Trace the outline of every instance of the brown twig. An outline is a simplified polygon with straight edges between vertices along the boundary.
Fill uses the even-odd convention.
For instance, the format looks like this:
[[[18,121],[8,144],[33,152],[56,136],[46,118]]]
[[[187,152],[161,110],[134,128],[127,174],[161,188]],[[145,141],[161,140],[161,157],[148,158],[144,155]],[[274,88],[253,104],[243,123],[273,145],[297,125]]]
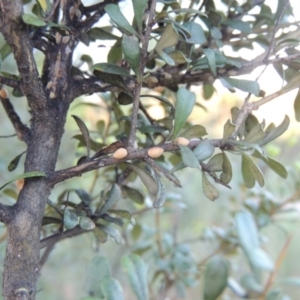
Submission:
[[[182,187],[180,183],[177,178],[176,178],[169,173],[169,171],[163,168],[157,164],[156,164],[154,160],[148,157],[145,157],[144,160],[150,164],[152,168],[156,170],[161,173],[178,187]]]
[[[148,19],[144,33],[141,37],[142,48],[141,52],[140,61],[139,71],[141,75],[140,77],[142,78],[142,74],[144,73],[144,69],[146,65],[148,56],[147,50],[150,37],[152,29],[154,22],[155,16],[156,0],[150,0],[150,5]],[[128,140],[128,147],[129,151],[134,150],[134,147],[136,136],[137,123],[139,107],[141,89],[143,84],[142,80],[143,79],[139,79],[133,92],[134,97],[133,98],[133,104],[131,118],[131,125],[130,132]]]
[[[50,185],[54,185],[60,182],[77,176],[81,176],[83,173],[108,166],[122,163],[130,160],[143,159],[148,156],[147,155],[148,148],[142,149],[135,150],[129,153],[125,158],[121,159],[116,159],[112,157],[104,157],[100,159],[89,160],[77,166],[72,167],[47,174],[47,180]],[[166,152],[178,151],[179,150],[178,146],[174,143],[167,143],[160,145],[164,150]],[[216,147],[227,146],[223,144],[223,140],[219,139],[209,140]],[[196,147],[202,140],[194,140],[190,142],[189,147],[192,149]],[[228,145],[230,147],[232,146]]]
[[[22,123],[21,119],[15,111],[13,106],[8,98],[4,98],[0,97],[0,100],[4,108],[6,113],[10,120],[14,128],[19,139],[25,141],[26,145],[30,142],[31,134],[30,129]]]
[[[285,242],[277,258],[274,269],[273,270],[270,274],[264,288],[264,290],[262,294],[259,299],[260,300],[264,300],[273,283],[275,278],[286,255],[290,244],[292,239],[290,235]]]

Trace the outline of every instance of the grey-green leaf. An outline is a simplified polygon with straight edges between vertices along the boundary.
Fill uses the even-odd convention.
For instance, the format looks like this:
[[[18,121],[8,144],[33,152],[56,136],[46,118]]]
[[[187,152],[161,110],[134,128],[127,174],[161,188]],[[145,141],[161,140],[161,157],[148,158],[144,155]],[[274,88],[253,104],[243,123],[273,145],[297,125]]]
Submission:
[[[195,168],[199,167],[199,162],[195,154],[191,149],[186,146],[178,145],[180,149],[181,154],[184,165],[188,167]]]
[[[46,26],[46,22],[41,19],[40,19],[34,15],[28,14],[23,14],[22,17],[23,22],[27,24],[35,26],[40,27]]]
[[[274,268],[274,264],[270,257],[263,249],[259,248],[255,248],[250,250],[246,253],[251,265],[259,269],[271,272]]]
[[[207,59],[209,67],[213,75],[215,76],[217,75],[216,64],[216,59],[214,50],[213,50],[209,48],[205,48],[204,50],[203,48],[203,53],[204,53]]]
[[[179,37],[179,36],[172,23],[168,23],[170,24],[167,24],[163,32],[154,49],[159,55],[165,48],[168,48],[174,46],[178,43]]]
[[[134,16],[138,29],[139,33],[141,34],[143,30],[143,17],[145,10],[146,10],[148,1],[146,0],[132,0],[134,12]]]
[[[106,212],[114,206],[121,197],[121,191],[120,187],[116,184],[113,184],[107,199],[101,208],[99,212],[99,215],[105,214]]]
[[[225,20],[221,22],[221,23],[230,27],[238,30],[245,33],[251,33],[252,31],[251,27],[249,23],[250,22],[246,22],[239,20]]]
[[[79,225],[82,229],[87,230],[93,230],[95,228],[95,224],[92,219],[89,219],[91,218],[85,216],[81,216],[79,221]]]
[[[125,192],[126,196],[134,202],[138,204],[143,204],[144,202],[144,197],[141,193],[141,192],[128,186],[123,185],[122,188],[123,191]]]
[[[206,128],[200,125],[193,125],[193,126],[189,128],[180,134],[181,137],[185,137],[186,139],[199,138],[203,137],[203,136],[207,135]]]
[[[122,259],[121,263],[123,268],[127,275],[132,289],[137,297],[138,300],[148,300],[148,295],[147,272],[147,268],[144,262],[141,258],[141,257],[135,254],[132,254],[127,256],[123,256]]]
[[[290,123],[289,117],[287,116],[286,115],[283,121],[278,127],[270,126],[265,130],[265,136],[262,142],[259,143],[260,146],[264,145],[275,139],[284,133],[287,129]],[[270,127],[270,130],[267,129]]]
[[[125,58],[136,75],[139,81],[140,77],[140,72],[139,68],[140,64],[140,52],[139,41],[137,37],[133,35],[131,36],[124,34],[122,40],[122,48]]]
[[[255,81],[241,79],[237,79],[226,77],[221,77],[220,79],[223,85],[230,90],[234,90],[234,88],[237,88],[241,90],[255,95],[255,96],[259,96],[260,89],[259,84]]]
[[[90,262],[89,264],[87,273],[86,278],[86,289],[89,294],[100,298],[104,297],[101,287],[100,283],[103,278],[109,277],[111,273],[108,260],[103,256],[95,256]]]
[[[202,172],[202,185],[203,191],[206,197],[212,201],[216,200],[219,196],[219,193],[217,189],[212,185],[206,176],[205,172]]]
[[[111,226],[110,225],[96,224],[97,228],[101,229],[101,230],[114,239],[116,243],[120,244],[124,244],[124,242],[123,238],[118,230]]]
[[[219,172],[223,170],[223,154],[221,153],[217,153],[217,154],[210,158],[210,159],[206,165],[206,167],[209,171],[214,172]]]
[[[78,117],[74,115],[71,116],[75,119],[75,120],[84,138],[86,144],[87,150],[87,156],[89,159],[90,155],[91,143],[91,139],[87,127],[83,121]]]
[[[175,108],[175,117],[173,133],[173,137],[176,138],[180,130],[181,130],[192,111],[194,107],[196,99],[195,93],[191,92],[184,88],[179,88],[179,89],[177,93],[177,98]]]
[[[22,179],[34,177],[45,177],[46,175],[46,173],[45,172],[33,171],[31,172],[27,172],[20,175],[15,176],[14,178],[10,180],[0,187],[0,191],[2,189],[10,183],[19,179]]]
[[[105,6],[105,10],[113,22],[117,25],[120,30],[126,33],[137,35],[137,33],[124,16],[120,10],[119,6],[114,4],[109,4]]]
[[[158,208],[162,206],[164,204],[166,197],[165,193],[165,189],[158,175],[158,174],[154,173],[156,174],[156,181],[158,186],[158,190],[156,196],[155,194],[155,198],[153,202],[153,206],[154,208]]]
[[[266,157],[262,155],[259,152],[255,151],[252,155],[257,158],[262,159],[268,166],[270,168],[276,173],[283,178],[286,179],[288,175],[286,168],[280,163],[277,161],[269,157]]]
[[[232,177],[232,167],[230,162],[225,152],[223,151],[222,150],[223,159],[223,163],[222,165],[223,171],[220,176],[220,180],[224,183],[227,184],[231,181]]]
[[[193,44],[205,44],[207,41],[203,28],[198,24],[194,22],[187,22],[182,25],[182,26],[189,31],[190,35],[191,35],[190,38],[187,38],[184,40],[188,43]]]
[[[124,299],[122,287],[118,281],[111,277],[107,277],[101,280],[101,287],[106,300],[122,300]]]
[[[250,251],[259,247],[260,246],[259,239],[259,235],[257,227],[255,221],[253,217],[249,212],[245,211],[240,211],[236,213],[235,218],[235,225],[237,232],[238,238],[241,245],[245,250]]]
[[[148,190],[152,196],[155,196],[157,194],[158,190],[158,184],[151,174],[145,170],[135,165],[127,163],[133,171],[135,171],[138,175]]]
[[[114,64],[108,63],[99,63],[94,65],[93,65],[92,69],[95,70],[101,71],[101,72],[113,74],[122,76],[131,77],[131,76],[127,70]]]
[[[296,119],[299,123],[300,121],[300,89],[299,89],[295,99],[294,102],[295,120]]]
[[[216,257],[211,258],[206,265],[206,270],[204,276],[204,293],[203,300],[216,300],[222,293],[226,287],[229,273],[229,267],[227,261],[223,257],[219,256],[214,256]]]
[[[64,211],[64,217],[63,215],[64,225],[66,229],[71,229],[78,225],[79,221],[79,217],[73,212],[67,208]]]
[[[228,119],[224,126],[223,133],[223,139],[224,141],[228,139],[234,132],[236,127],[230,120],[229,120]]]
[[[255,124],[257,125],[253,126],[246,136],[244,140],[250,143],[256,143],[262,140],[263,140],[264,136],[264,132],[261,124]]]
[[[241,152],[242,154],[242,173],[245,185],[247,188],[251,188],[255,185],[255,181],[257,181],[260,186],[264,186],[264,179],[263,175],[261,171],[253,161],[245,153]]]
[[[9,170],[10,172],[15,170],[17,167],[19,163],[20,159],[25,152],[26,154],[26,151],[23,152],[14,158],[9,164],[7,168],[8,168],[8,172]]]
[[[193,151],[199,161],[203,161],[209,158],[213,155],[215,148],[211,142],[209,141],[211,140],[205,139],[207,140],[200,141],[200,142],[196,148]]]

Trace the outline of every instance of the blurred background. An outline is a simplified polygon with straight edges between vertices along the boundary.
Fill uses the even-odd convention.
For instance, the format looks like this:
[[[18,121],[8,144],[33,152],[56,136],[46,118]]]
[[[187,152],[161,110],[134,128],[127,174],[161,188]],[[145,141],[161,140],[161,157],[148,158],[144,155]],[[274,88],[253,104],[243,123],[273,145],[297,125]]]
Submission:
[[[291,298],[272,298],[276,299],[299,299],[300,289],[300,267],[298,261],[300,250],[300,204],[299,200],[300,190],[299,124],[295,121],[293,103],[298,91],[293,91],[272,101],[255,111],[254,115],[261,121],[278,125],[282,122],[284,115],[289,115],[291,122],[289,129],[281,137],[264,148],[267,155],[279,161],[287,168],[289,175],[287,179],[281,178],[263,165],[259,164],[266,179],[266,186],[262,188],[257,186],[249,191],[244,186],[241,171],[234,172],[230,190],[219,186],[220,198],[213,202],[209,201],[203,194],[201,187],[201,171],[193,169],[185,169],[176,173],[182,184],[183,189],[175,188],[168,180],[162,179],[166,188],[168,200],[165,207],[160,209],[159,214],[148,206],[146,197],[146,205],[139,205],[123,198],[117,206],[130,210],[138,225],[126,224],[121,232],[126,244],[119,245],[111,238],[104,244],[97,242],[93,234],[89,233],[59,242],[53,249],[48,260],[41,270],[37,299],[42,300],[78,300],[88,296],[89,284],[86,279],[89,272],[92,259],[100,254],[108,259],[111,267],[112,275],[121,282],[125,295],[125,299],[135,299],[120,265],[121,255],[134,252],[142,255],[149,268],[149,274],[153,274],[156,268],[162,262],[157,256],[160,249],[150,249],[157,247],[157,230],[165,247],[176,244],[187,259],[186,263],[193,267],[187,271],[196,274],[194,278],[201,278],[204,263],[213,255],[221,251],[219,247],[221,238],[232,229],[235,212],[246,209],[266,210],[264,224],[259,232],[263,247],[275,263],[279,264],[272,284],[274,288],[282,291]],[[72,105],[68,117],[57,164],[57,169],[74,166],[79,158],[85,152],[85,148],[78,148],[78,141],[73,138],[79,131],[71,115],[76,115],[83,119],[98,142],[104,142],[99,134],[99,121],[108,122],[109,116],[105,96],[96,94],[76,99]],[[206,138],[221,138],[223,131],[223,125],[231,118],[230,111],[233,106],[241,107],[247,94],[242,92],[231,93],[218,82],[214,84],[216,90],[209,100],[204,98],[202,85],[192,86],[191,90],[197,94],[197,103],[188,121],[192,124],[199,124],[205,127],[208,134]],[[93,189],[95,196],[108,187],[104,169],[100,170],[97,176],[92,172],[57,185],[49,198],[55,203],[60,194],[67,189],[83,189],[87,191]],[[25,145],[15,137],[1,139],[0,174],[0,185],[23,171],[23,156],[16,170],[11,173],[7,171],[8,164],[18,155],[25,150]],[[225,250],[227,259],[231,262],[230,276],[237,278],[249,268],[239,247]],[[278,90],[284,83],[273,67],[269,66],[259,80],[260,87],[268,95]],[[107,43],[104,48],[93,42],[88,50],[95,63],[105,61],[111,45]],[[25,124],[30,124],[30,115],[24,98],[11,96],[12,101]],[[147,100],[146,105],[150,115],[156,119],[163,117],[165,111],[160,102],[153,100]],[[200,299],[201,283],[191,280],[190,285],[185,291],[184,299]],[[0,135],[7,135],[15,133],[2,108],[0,110]],[[17,187],[13,182],[6,189],[1,191],[4,201],[13,205]],[[5,226],[0,224],[0,265],[2,268],[5,252]],[[256,45],[254,50],[244,50],[239,53],[242,58],[253,59],[265,50]],[[12,73],[18,72],[11,56],[10,57],[2,63],[2,70]],[[180,299],[181,286],[169,290],[167,299]],[[81,43],[74,58],[75,65],[88,48]],[[133,15],[129,1],[123,1],[120,6],[127,16]],[[235,155],[229,157],[234,169],[240,170],[241,158]],[[300,3],[295,0],[291,2],[298,22],[300,19]],[[221,299],[240,299],[227,288]],[[246,78],[254,80],[263,69],[259,68]],[[132,184],[143,190],[143,195],[148,194],[141,182],[137,180]],[[106,26],[109,22],[108,18],[103,18],[98,26]],[[276,9],[276,1],[269,0],[265,3]],[[104,143],[108,144],[116,140],[111,134]],[[37,63],[42,61],[42,54],[36,52]],[[261,276],[267,280],[270,273],[265,272]],[[83,1],[86,6],[94,1]],[[129,108],[125,106],[124,113],[128,112]],[[157,287],[159,283],[154,283],[153,288]],[[281,207],[280,212],[274,208]]]

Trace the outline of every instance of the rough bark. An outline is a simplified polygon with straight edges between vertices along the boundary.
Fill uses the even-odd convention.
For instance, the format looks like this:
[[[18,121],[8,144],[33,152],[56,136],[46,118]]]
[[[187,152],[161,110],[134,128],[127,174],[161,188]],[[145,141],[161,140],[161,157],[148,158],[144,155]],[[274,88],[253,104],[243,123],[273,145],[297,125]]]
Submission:
[[[50,55],[45,59],[49,59],[47,73],[44,77],[49,85],[45,87],[39,77],[33,54],[33,46],[26,26],[22,21],[22,1],[0,1],[0,12],[1,32],[11,47],[18,66],[20,77],[20,89],[26,97],[31,110],[32,116],[29,138],[25,140],[28,146],[25,164],[25,172],[42,171],[47,174],[54,171],[63,130],[70,101],[69,90],[71,58],[74,42],[71,37],[63,40],[58,36],[59,41],[52,47]],[[3,297],[8,300],[19,299],[35,299],[37,278],[39,273],[40,239],[41,224],[47,200],[51,190],[47,177],[27,178],[15,206],[5,214],[8,231],[5,263],[3,275]]]

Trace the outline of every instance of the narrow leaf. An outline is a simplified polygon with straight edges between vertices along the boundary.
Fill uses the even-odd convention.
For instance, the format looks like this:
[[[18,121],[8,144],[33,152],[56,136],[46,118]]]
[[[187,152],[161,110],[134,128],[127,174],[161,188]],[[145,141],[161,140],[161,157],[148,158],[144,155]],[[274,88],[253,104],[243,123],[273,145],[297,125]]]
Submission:
[[[91,197],[90,196],[85,190],[81,189],[76,189],[74,190],[75,192],[83,203],[86,205],[89,205],[91,201]]]
[[[269,157],[266,157],[260,154],[259,152],[255,151],[252,155],[257,158],[262,159],[267,165],[270,168],[276,173],[283,178],[286,179],[288,175],[286,168],[280,163],[277,161]]]
[[[236,127],[234,124],[233,125],[229,119],[225,124],[224,126],[223,135],[223,139],[224,141],[228,139],[233,133],[235,131],[235,127]]]
[[[127,70],[114,64],[108,63],[99,63],[92,66],[92,70],[97,70],[106,73],[115,74],[113,75],[118,75],[122,76],[131,77],[131,76]]]
[[[205,172],[202,172],[202,185],[203,191],[206,197],[212,201],[216,200],[219,196],[219,192],[218,191],[210,182],[206,176]]]
[[[99,212],[99,215],[105,214],[106,212],[114,206],[121,197],[121,191],[120,187],[116,184],[113,184],[107,199],[101,208]]]
[[[200,125],[194,125],[183,132],[181,133],[180,134],[181,137],[185,137],[186,139],[199,138],[203,137],[203,136],[207,135],[206,128]]]
[[[245,250],[250,251],[259,247],[260,246],[259,239],[259,235],[257,227],[255,221],[253,217],[249,212],[245,211],[240,211],[236,213],[235,218],[235,225],[237,232],[240,244]]]
[[[10,180],[0,187],[0,191],[2,189],[10,183],[19,179],[22,179],[36,177],[45,177],[46,175],[46,173],[44,172],[32,171],[34,172],[28,172],[17,176]]]
[[[138,204],[143,204],[144,202],[144,197],[141,192],[128,186],[124,186],[123,184],[122,189],[126,195],[126,197],[133,201],[134,202]]]
[[[178,92],[177,93],[177,98],[175,108],[175,120],[173,133],[173,137],[176,138],[179,132],[184,125],[187,119],[191,113],[195,104],[196,98],[195,93],[191,92],[184,88],[179,88]]]
[[[264,145],[275,139],[284,133],[287,129],[290,123],[289,117],[287,116],[286,115],[282,123],[277,127],[273,127],[269,129],[270,125],[265,131],[265,136],[262,142],[259,143],[260,146]]]
[[[214,50],[213,50],[209,48],[205,48],[207,49],[203,49],[203,53],[204,53],[207,59],[209,67],[213,75],[216,76],[217,74],[216,65],[216,61],[215,54]]]
[[[224,183],[227,184],[231,181],[232,177],[232,167],[230,162],[225,152],[223,151],[222,150],[223,159],[223,163],[222,165],[223,171],[220,176],[220,180]]]
[[[88,294],[93,295],[96,297],[103,298],[104,296],[100,283],[103,279],[110,276],[111,274],[109,263],[107,259],[103,256],[97,255],[90,261],[87,272],[86,277],[86,289],[88,293]]]
[[[110,277],[107,277],[102,280],[101,281],[101,287],[106,300],[122,300],[124,299],[122,287],[118,281]]]
[[[247,188],[251,188],[255,185],[255,181],[257,181],[260,186],[264,186],[264,179],[263,175],[261,171],[251,159],[251,158],[246,155],[245,153],[241,152],[242,156],[242,173],[245,185]]]
[[[150,173],[143,169],[135,165],[127,163],[132,170],[136,172],[148,190],[152,196],[155,196],[157,194],[158,190],[158,185],[155,179]]]
[[[154,208],[158,208],[162,206],[164,204],[166,197],[165,193],[165,189],[158,175],[156,173],[156,179],[158,187],[158,190],[154,200],[153,205]]]
[[[195,154],[191,149],[186,146],[178,145],[180,149],[181,154],[184,165],[188,167],[195,168],[199,167],[199,162]]]
[[[137,33],[130,24],[124,16],[120,10],[119,6],[114,4],[109,4],[105,6],[105,10],[113,22],[117,25],[120,30],[128,34],[132,34],[137,35]]]
[[[88,130],[84,122],[78,117],[74,115],[71,116],[75,119],[75,120],[84,138],[86,144],[87,150],[87,155],[88,159],[90,157],[91,141],[90,135]]]
[[[236,88],[240,89],[240,90],[256,95],[254,96],[259,96],[260,89],[259,84],[255,81],[246,80],[242,79],[237,79],[226,77],[225,77],[220,78],[220,79],[223,85],[230,90]]]
[[[20,159],[25,152],[26,154],[26,151],[23,152],[17,156],[9,163],[8,167],[8,171],[10,171],[10,172],[15,170],[17,167],[19,163]]]
[[[96,227],[100,229],[115,240],[116,243],[120,244],[124,244],[124,241],[119,231],[113,227],[109,225],[97,224],[96,223]]]
[[[23,14],[22,17],[22,21],[23,19],[24,23],[35,26],[40,27],[46,26],[46,22],[33,15],[29,14]]]
[[[138,80],[140,79],[140,72],[139,68],[140,64],[140,52],[139,41],[136,36],[128,36],[124,33],[122,40],[122,48],[125,58],[134,72],[137,76]]]
[[[159,55],[165,48],[166,48],[174,46],[178,43],[179,37],[178,33],[177,32],[174,28],[172,23],[168,23],[170,24],[167,24],[163,32],[154,49]]]
[[[264,138],[264,132],[261,124],[258,124],[253,127],[252,128],[245,137],[245,141],[249,142],[250,143],[256,143],[260,141]]]
[[[122,259],[121,263],[123,268],[127,275],[132,289],[137,297],[138,300],[147,300],[148,298],[147,272],[147,268],[144,262],[141,258],[141,257],[135,254],[132,254],[127,256],[123,256]]]
[[[219,256],[214,256],[216,257],[212,257],[206,265],[206,270],[204,276],[204,295],[203,300],[216,300],[222,293],[227,285],[227,281],[229,273],[229,267],[227,261],[223,257]]]
[[[138,28],[139,33],[142,34],[143,28],[143,16],[147,7],[148,0],[132,0],[133,4],[134,13],[134,17]]]
[[[299,89],[295,99],[294,102],[295,120],[296,119],[299,123],[300,121],[300,89]]]
[[[219,172],[223,170],[223,154],[221,153],[219,153],[210,158],[210,159],[206,165],[206,167],[210,170],[208,171],[215,172]]]

